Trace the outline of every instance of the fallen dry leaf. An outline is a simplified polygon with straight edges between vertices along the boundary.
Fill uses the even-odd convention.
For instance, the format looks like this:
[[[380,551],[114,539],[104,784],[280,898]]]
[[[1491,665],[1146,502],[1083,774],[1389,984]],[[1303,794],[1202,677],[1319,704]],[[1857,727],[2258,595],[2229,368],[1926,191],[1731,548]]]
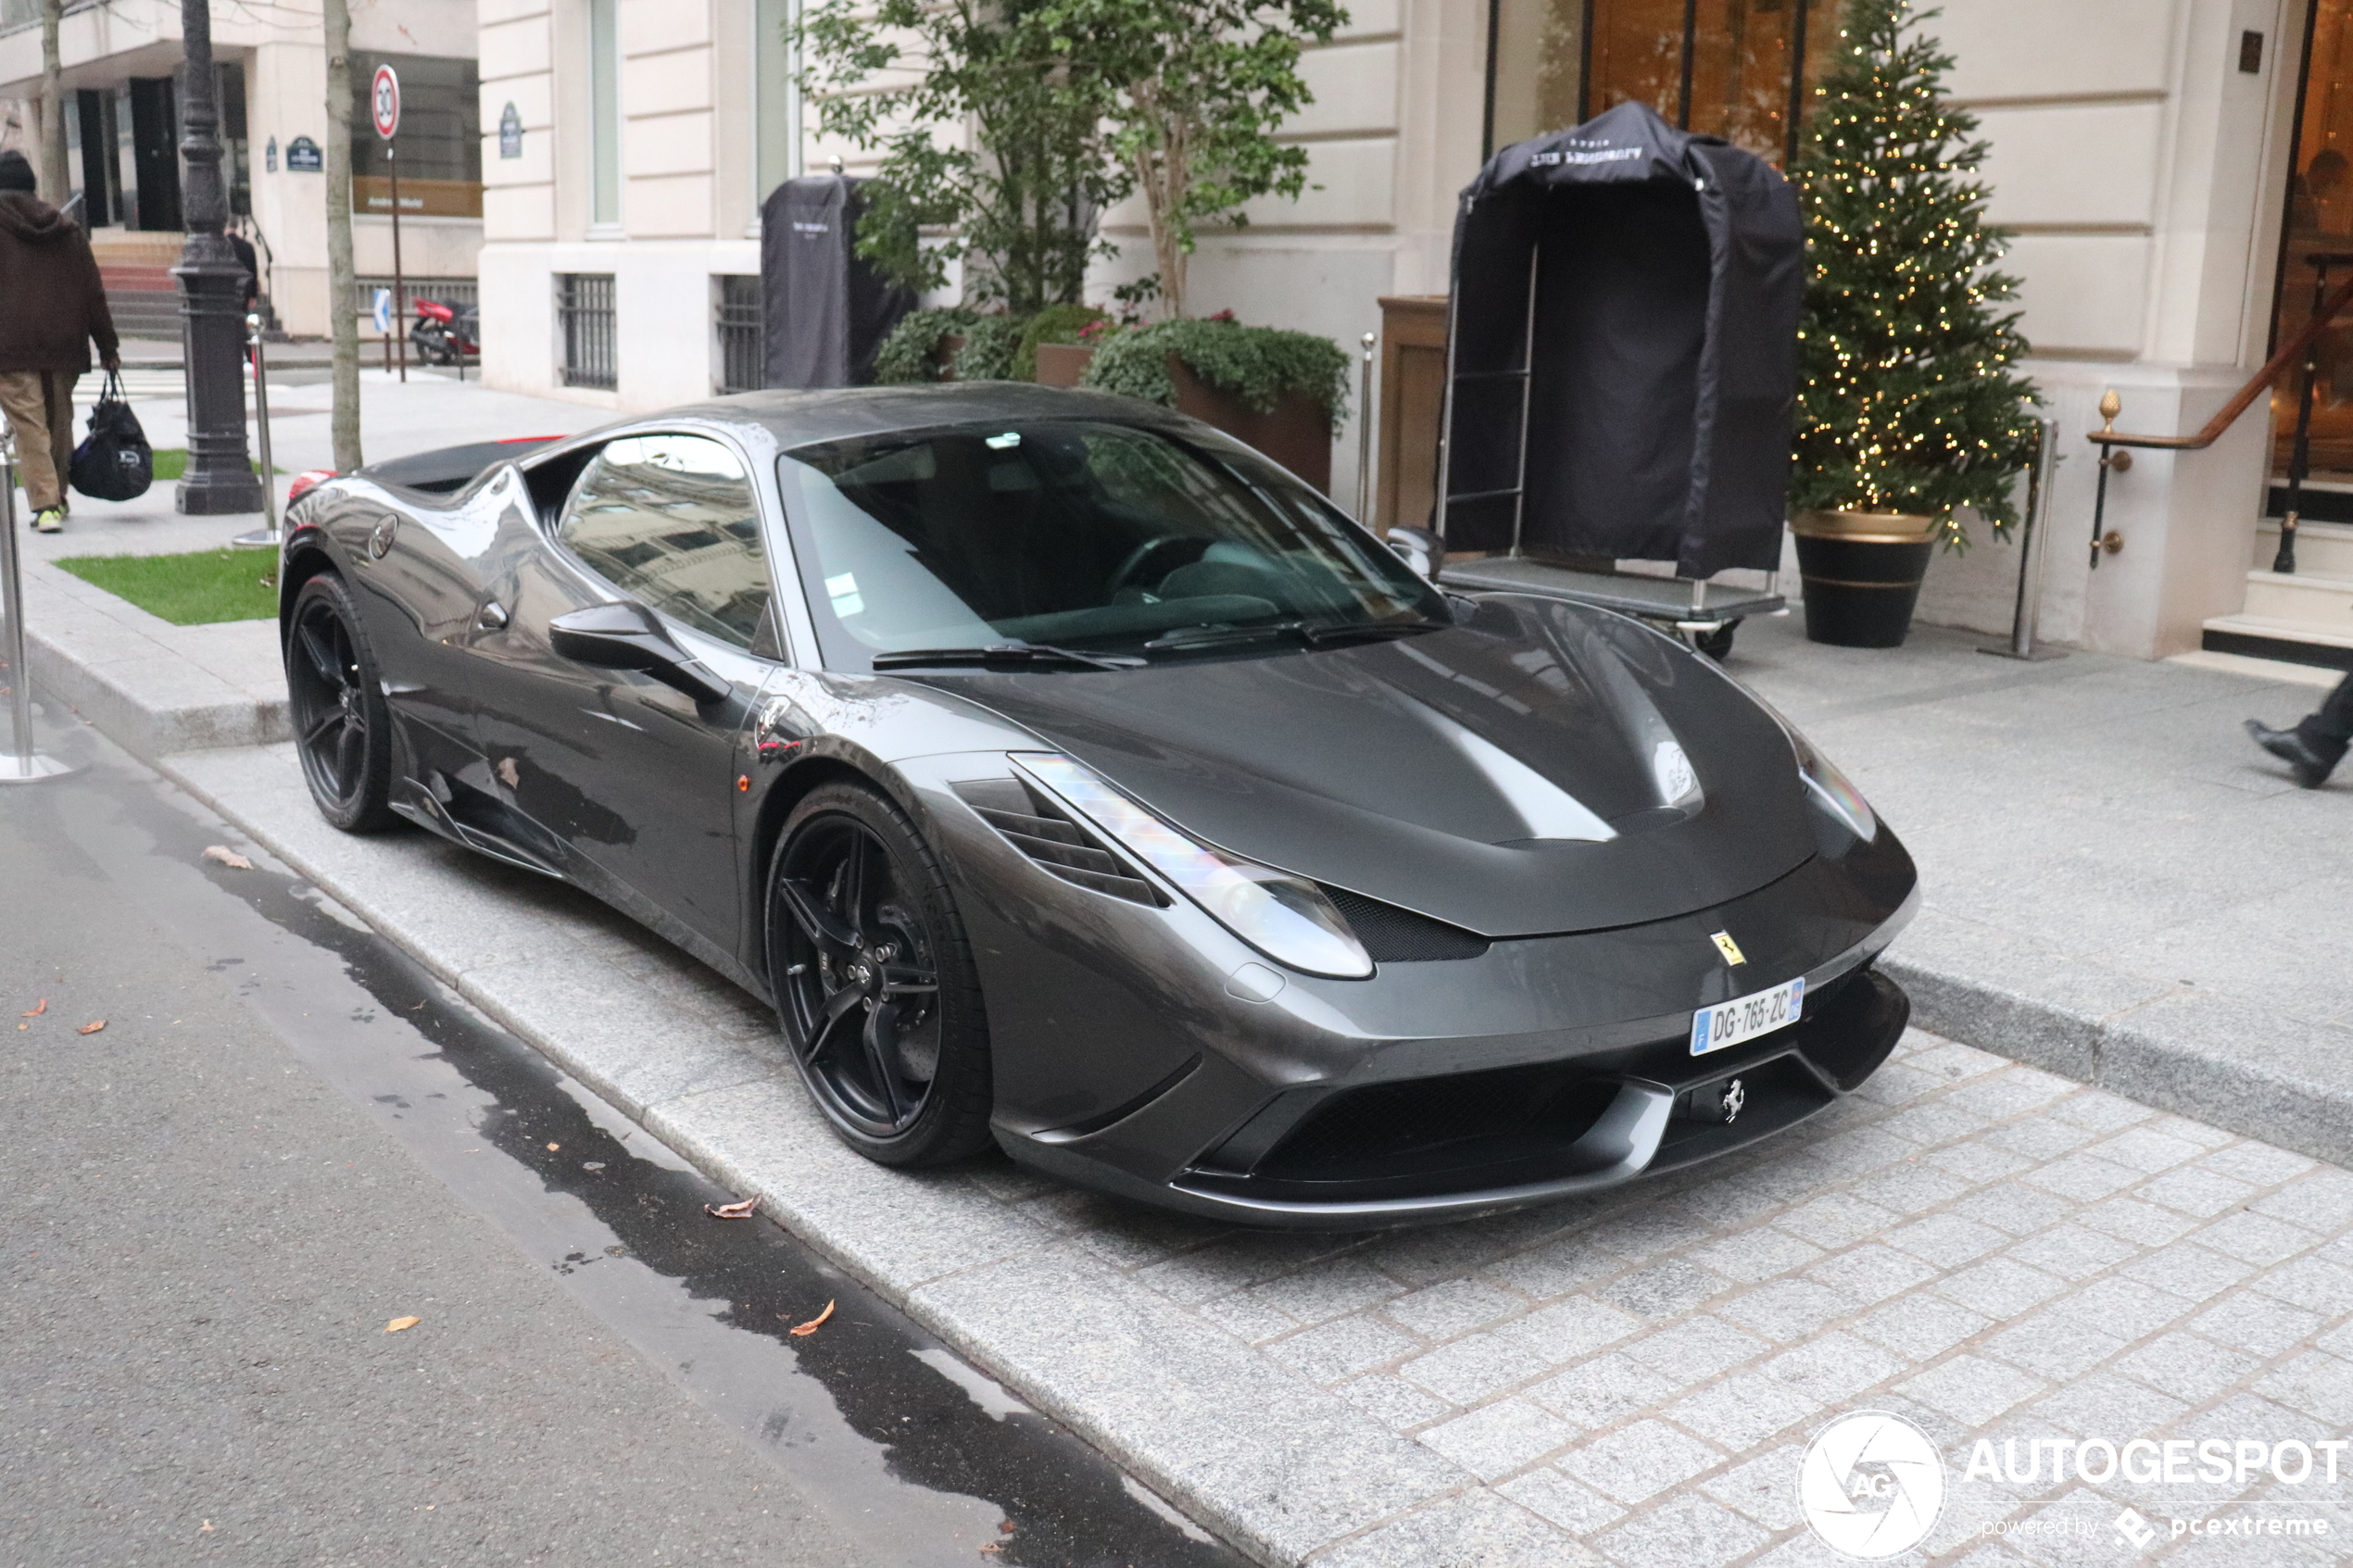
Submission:
[[[706,1213],[714,1218],[728,1220],[747,1219],[752,1217],[760,1198],[755,1196],[738,1201],[718,1206],[705,1205]]]
[[[100,1019],[79,1027],[77,1031],[78,1035],[88,1035],[103,1031],[107,1026],[107,1020]]]
[[[236,870],[252,870],[252,862],[246,858],[222,846],[209,846],[202,851],[201,859],[218,862],[230,869]]]
[[[208,1518],[201,1522],[200,1528],[200,1533],[215,1533],[215,1527]]]
[[[560,1147],[559,1143],[553,1142],[548,1142],[546,1147],[548,1151],[558,1151]]]
[[[791,1336],[803,1337],[814,1334],[820,1326],[833,1315],[837,1302],[829,1300],[826,1307],[812,1320],[792,1326],[788,1332]]]
[[[994,1542],[981,1544],[977,1549],[980,1553],[987,1554],[1000,1554],[1005,1549],[1001,1544]]]
[[[417,1325],[422,1320],[417,1315],[395,1317],[387,1323],[384,1332],[389,1334],[400,1332]]]
[[[1013,1534],[1016,1528],[1015,1523],[1008,1519],[1000,1521],[999,1527],[1000,1534]]]
[[[21,1013],[20,1017],[28,1018],[42,1015],[47,1010],[48,1003],[46,998],[43,997],[37,1001],[35,1007]]]

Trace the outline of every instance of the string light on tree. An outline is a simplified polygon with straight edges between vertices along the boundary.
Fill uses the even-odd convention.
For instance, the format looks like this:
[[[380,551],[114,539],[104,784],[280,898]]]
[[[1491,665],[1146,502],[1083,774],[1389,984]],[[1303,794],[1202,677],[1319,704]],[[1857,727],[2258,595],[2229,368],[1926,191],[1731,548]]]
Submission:
[[[1995,309],[2017,297],[2017,281],[1996,270],[2009,236],[1982,219],[1989,190],[1975,177],[1988,151],[1973,116],[1948,104],[1942,86],[1954,59],[1916,30],[1908,0],[1850,0],[1834,68],[1823,82],[1806,147],[1793,172],[1806,210],[1810,274],[1800,333],[1801,376],[1792,504],[1794,508],[1931,514],[1943,520],[1948,547],[1968,543],[1954,509],[1972,506],[2002,533],[2017,521],[2014,477],[2034,458],[2038,433],[2020,408],[2035,389],[2010,368],[2029,351],[2014,311]]]

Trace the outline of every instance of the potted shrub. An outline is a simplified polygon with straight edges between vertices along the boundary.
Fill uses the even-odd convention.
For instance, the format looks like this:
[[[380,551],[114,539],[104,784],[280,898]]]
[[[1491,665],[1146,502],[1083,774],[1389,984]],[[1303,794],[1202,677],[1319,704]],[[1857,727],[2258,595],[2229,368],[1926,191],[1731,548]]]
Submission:
[[[1926,566],[1937,543],[1957,551],[1969,542],[1957,510],[1969,507],[2005,538],[2018,520],[2013,482],[2034,457],[2037,431],[2023,408],[2035,388],[2010,369],[2028,350],[2015,312],[1994,308],[2016,298],[2016,280],[1994,270],[2009,236],[1982,220],[1989,191],[1975,176],[1988,151],[1972,117],[1945,101],[1941,85],[1953,57],[1907,25],[1908,0],[1851,0],[1839,49],[1794,175],[1806,209],[1810,272],[1800,332],[1800,383],[1791,502],[1810,639],[1850,646],[1898,646],[1906,635]]]
[[[1228,312],[1210,320],[1181,320],[1098,333],[1079,384],[1158,402],[1212,424],[1274,458],[1319,490],[1329,492],[1331,436],[1345,414],[1350,358],[1330,340],[1302,332],[1239,324]]]

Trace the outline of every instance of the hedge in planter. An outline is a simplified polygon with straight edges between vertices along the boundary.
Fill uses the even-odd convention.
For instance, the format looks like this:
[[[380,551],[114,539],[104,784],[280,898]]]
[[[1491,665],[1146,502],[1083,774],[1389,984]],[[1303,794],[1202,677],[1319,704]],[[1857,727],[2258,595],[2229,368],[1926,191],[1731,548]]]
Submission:
[[[1330,439],[1346,415],[1349,357],[1331,341],[1306,333],[1239,324],[1227,319],[1168,321],[1103,335],[1080,384],[1174,407],[1181,407],[1275,458],[1320,490],[1329,488]]]
[[[1969,543],[1956,509],[1972,507],[2003,537],[2017,520],[2014,479],[2034,458],[2038,432],[2022,406],[2036,390],[2010,368],[2029,351],[2015,312],[1994,307],[2016,298],[2016,280],[1995,270],[2009,236],[1983,220],[1989,189],[1974,177],[1988,153],[1973,117],[1944,100],[1942,77],[1955,63],[1937,42],[1909,28],[1908,0],[1851,0],[1839,50],[1795,171],[1806,215],[1810,275],[1800,332],[1801,374],[1792,499],[1811,637],[1883,646],[1902,641],[1933,537],[1958,550]],[[1910,518],[1908,523],[1839,521],[1839,513]],[[1865,557],[1891,551],[1917,564],[1865,563]]]

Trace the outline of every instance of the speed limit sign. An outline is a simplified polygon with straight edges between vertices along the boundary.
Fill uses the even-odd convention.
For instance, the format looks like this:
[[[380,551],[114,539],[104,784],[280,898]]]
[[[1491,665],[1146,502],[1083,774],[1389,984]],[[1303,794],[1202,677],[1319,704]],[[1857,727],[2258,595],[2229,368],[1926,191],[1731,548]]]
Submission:
[[[379,137],[389,141],[396,134],[400,118],[400,92],[396,75],[389,65],[380,65],[373,74],[371,97],[373,126]]]

